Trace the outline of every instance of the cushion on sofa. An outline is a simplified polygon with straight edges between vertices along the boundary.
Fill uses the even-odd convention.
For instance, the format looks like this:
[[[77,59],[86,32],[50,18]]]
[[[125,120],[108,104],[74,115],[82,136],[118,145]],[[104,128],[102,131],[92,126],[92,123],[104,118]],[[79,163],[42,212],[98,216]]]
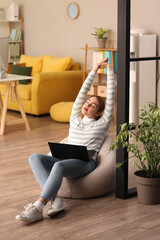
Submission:
[[[80,64],[78,63],[73,62],[73,63],[69,70],[80,70]]]
[[[26,66],[26,63],[17,63],[14,65],[19,66]],[[11,66],[13,65],[9,64],[8,67],[7,73],[10,74]]]
[[[53,120],[60,122],[68,122],[70,121],[70,117],[73,105],[73,102],[59,102],[61,103],[54,104],[50,109],[50,114]]]
[[[29,85],[25,85],[19,84],[17,87],[20,98],[26,100],[31,100],[31,93],[32,85],[28,84]]]
[[[42,70],[43,56],[39,57],[34,57],[25,55],[21,55],[20,60],[19,62],[22,63],[26,63],[27,68],[28,67],[32,67],[32,71],[31,76],[33,76],[37,73],[41,72]]]
[[[71,67],[73,63],[73,59],[69,57],[60,58],[52,57],[54,56],[44,55],[42,70],[42,72],[49,72],[62,71],[69,70]]]
[[[10,74],[22,75],[27,76],[31,76],[32,67],[28,67],[22,66],[12,65],[10,70]],[[27,80],[22,80],[18,83],[22,84],[26,84],[25,85],[29,83],[31,81],[29,80],[25,79]]]

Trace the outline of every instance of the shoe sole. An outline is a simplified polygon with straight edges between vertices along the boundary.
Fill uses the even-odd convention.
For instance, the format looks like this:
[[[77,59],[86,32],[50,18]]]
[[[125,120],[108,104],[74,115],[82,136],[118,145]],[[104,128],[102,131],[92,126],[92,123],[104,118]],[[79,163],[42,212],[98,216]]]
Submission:
[[[53,216],[62,211],[66,209],[67,207],[68,206],[64,206],[64,207],[58,210],[53,210],[53,212],[49,213],[46,214],[50,217]]]
[[[14,219],[19,220],[21,221],[30,223],[38,221],[43,220],[43,218],[32,220],[20,218],[18,218],[18,217]]]

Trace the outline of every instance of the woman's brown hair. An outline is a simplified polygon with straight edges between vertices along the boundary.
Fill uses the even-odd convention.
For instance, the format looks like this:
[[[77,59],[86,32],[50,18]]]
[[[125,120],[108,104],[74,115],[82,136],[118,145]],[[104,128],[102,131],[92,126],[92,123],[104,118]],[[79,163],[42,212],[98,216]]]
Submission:
[[[101,114],[102,114],[105,108],[105,103],[102,97],[95,95],[93,95],[89,97],[89,99],[93,97],[95,97],[99,102],[99,107],[97,111],[97,112],[101,113],[95,118],[97,120],[101,118]]]

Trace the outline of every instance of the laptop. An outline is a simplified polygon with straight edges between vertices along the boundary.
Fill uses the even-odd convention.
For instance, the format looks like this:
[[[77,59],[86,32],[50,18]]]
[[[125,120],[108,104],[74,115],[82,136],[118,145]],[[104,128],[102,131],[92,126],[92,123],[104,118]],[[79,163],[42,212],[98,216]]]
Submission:
[[[60,159],[79,159],[86,162],[90,161],[88,153],[87,148],[86,146],[82,146],[69,144],[60,143],[48,142],[51,152],[53,157]]]

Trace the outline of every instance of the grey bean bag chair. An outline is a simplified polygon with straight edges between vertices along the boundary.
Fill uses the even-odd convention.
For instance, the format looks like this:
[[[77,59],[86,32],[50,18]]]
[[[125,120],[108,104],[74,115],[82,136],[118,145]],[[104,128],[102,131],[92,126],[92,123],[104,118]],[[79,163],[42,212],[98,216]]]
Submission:
[[[74,179],[70,179],[64,178],[60,189],[58,193],[59,197],[76,198],[88,198],[100,196],[108,193],[114,190],[115,186],[115,170],[116,152],[114,151],[109,151],[109,147],[110,147],[112,141],[110,137],[108,136],[107,136],[99,152],[98,157],[98,164],[96,169],[92,172],[86,176],[79,178]],[[67,143],[67,138],[66,138],[60,142]]]

